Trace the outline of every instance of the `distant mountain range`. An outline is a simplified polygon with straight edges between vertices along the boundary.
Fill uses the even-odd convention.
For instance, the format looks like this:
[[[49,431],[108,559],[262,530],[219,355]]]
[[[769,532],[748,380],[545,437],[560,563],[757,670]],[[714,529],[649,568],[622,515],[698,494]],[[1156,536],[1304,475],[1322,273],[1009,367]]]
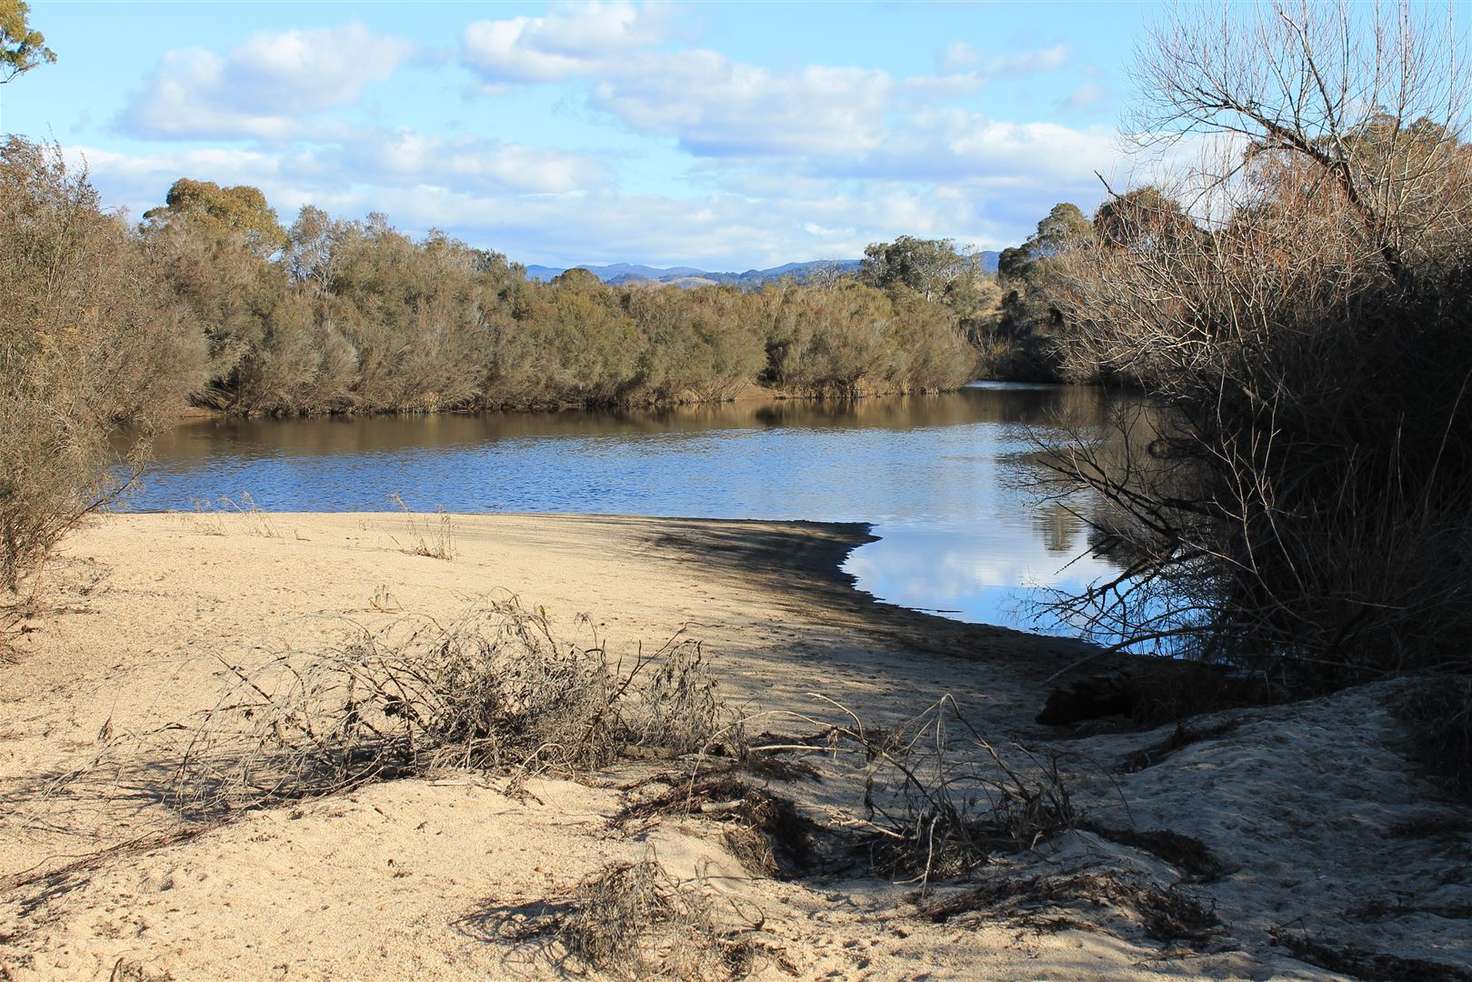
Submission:
[[[716,272],[685,266],[658,268],[635,264],[621,263],[600,266],[586,265],[575,267],[588,270],[604,282],[614,285],[638,283],[655,283],[690,288],[709,285],[733,285],[745,287],[758,287],[765,283],[787,277],[803,282],[818,272],[836,268],[843,273],[852,273],[860,267],[861,259],[846,259],[790,263],[763,269],[751,269],[744,272]],[[566,271],[566,267],[526,266],[527,277],[536,280],[547,281]],[[996,272],[998,252],[982,252],[983,266],[989,272]]]

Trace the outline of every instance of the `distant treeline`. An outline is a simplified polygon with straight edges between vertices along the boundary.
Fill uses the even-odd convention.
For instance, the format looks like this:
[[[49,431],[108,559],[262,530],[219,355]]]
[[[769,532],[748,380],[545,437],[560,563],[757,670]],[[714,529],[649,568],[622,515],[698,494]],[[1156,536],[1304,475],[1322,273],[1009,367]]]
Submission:
[[[899,247],[950,254],[945,283],[932,282],[930,267],[899,268],[879,246],[857,276],[833,276],[822,282],[769,284],[762,289],[608,286],[587,270],[572,269],[544,284],[498,253],[477,249],[435,231],[416,241],[376,214],[363,221],[339,220],[309,206],[285,229],[256,189],[182,179],[126,238],[164,286],[160,296],[184,309],[179,322],[205,339],[201,363],[182,368],[198,380],[190,395],[199,404],[238,414],[288,414],[513,409],[722,400],[758,386],[784,396],[838,397],[951,389],[973,378],[978,354],[965,335],[978,290],[955,286],[957,279],[990,280],[950,244],[901,239]],[[54,154],[43,166],[60,169]]]

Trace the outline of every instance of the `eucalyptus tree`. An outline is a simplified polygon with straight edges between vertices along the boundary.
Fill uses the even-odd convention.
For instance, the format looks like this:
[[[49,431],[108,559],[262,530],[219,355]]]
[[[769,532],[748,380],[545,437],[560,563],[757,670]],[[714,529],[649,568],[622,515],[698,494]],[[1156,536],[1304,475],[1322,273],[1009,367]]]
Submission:
[[[56,55],[45,43],[44,35],[29,25],[29,5],[22,0],[0,0],[0,85],[12,81],[20,75],[43,63],[55,63]]]

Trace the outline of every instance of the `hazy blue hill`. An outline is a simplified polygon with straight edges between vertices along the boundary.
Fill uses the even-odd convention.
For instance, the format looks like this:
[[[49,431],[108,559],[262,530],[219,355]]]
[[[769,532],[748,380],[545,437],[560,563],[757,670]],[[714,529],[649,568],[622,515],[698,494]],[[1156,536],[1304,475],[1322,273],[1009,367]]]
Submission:
[[[587,269],[605,282],[621,282],[633,280],[653,280],[657,281],[690,276],[706,276],[705,271],[691,267],[656,268],[637,264],[618,263],[601,266],[584,265],[577,267]],[[567,268],[530,265],[527,269],[528,278],[547,281],[564,272]]]
[[[764,269],[750,269],[744,272],[718,272],[683,266],[660,268],[624,263],[599,266],[586,265],[578,267],[589,270],[605,282],[615,285],[639,283],[657,283],[688,287],[716,284],[756,287],[770,281],[790,276],[801,283],[817,271],[836,267],[844,273],[852,273],[860,267],[861,259],[847,259],[788,263]],[[549,281],[567,268],[530,265],[526,267],[529,279]],[[981,253],[984,270],[996,273],[999,253],[988,251]]]

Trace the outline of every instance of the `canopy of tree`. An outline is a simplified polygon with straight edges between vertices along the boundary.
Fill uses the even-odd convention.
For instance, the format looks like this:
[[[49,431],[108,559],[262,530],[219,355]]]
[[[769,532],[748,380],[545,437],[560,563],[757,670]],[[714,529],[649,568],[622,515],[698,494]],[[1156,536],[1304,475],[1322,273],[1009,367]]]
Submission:
[[[54,52],[46,46],[43,34],[29,26],[29,5],[22,0],[0,0],[0,85],[7,82],[42,63],[54,63],[56,59]]]

